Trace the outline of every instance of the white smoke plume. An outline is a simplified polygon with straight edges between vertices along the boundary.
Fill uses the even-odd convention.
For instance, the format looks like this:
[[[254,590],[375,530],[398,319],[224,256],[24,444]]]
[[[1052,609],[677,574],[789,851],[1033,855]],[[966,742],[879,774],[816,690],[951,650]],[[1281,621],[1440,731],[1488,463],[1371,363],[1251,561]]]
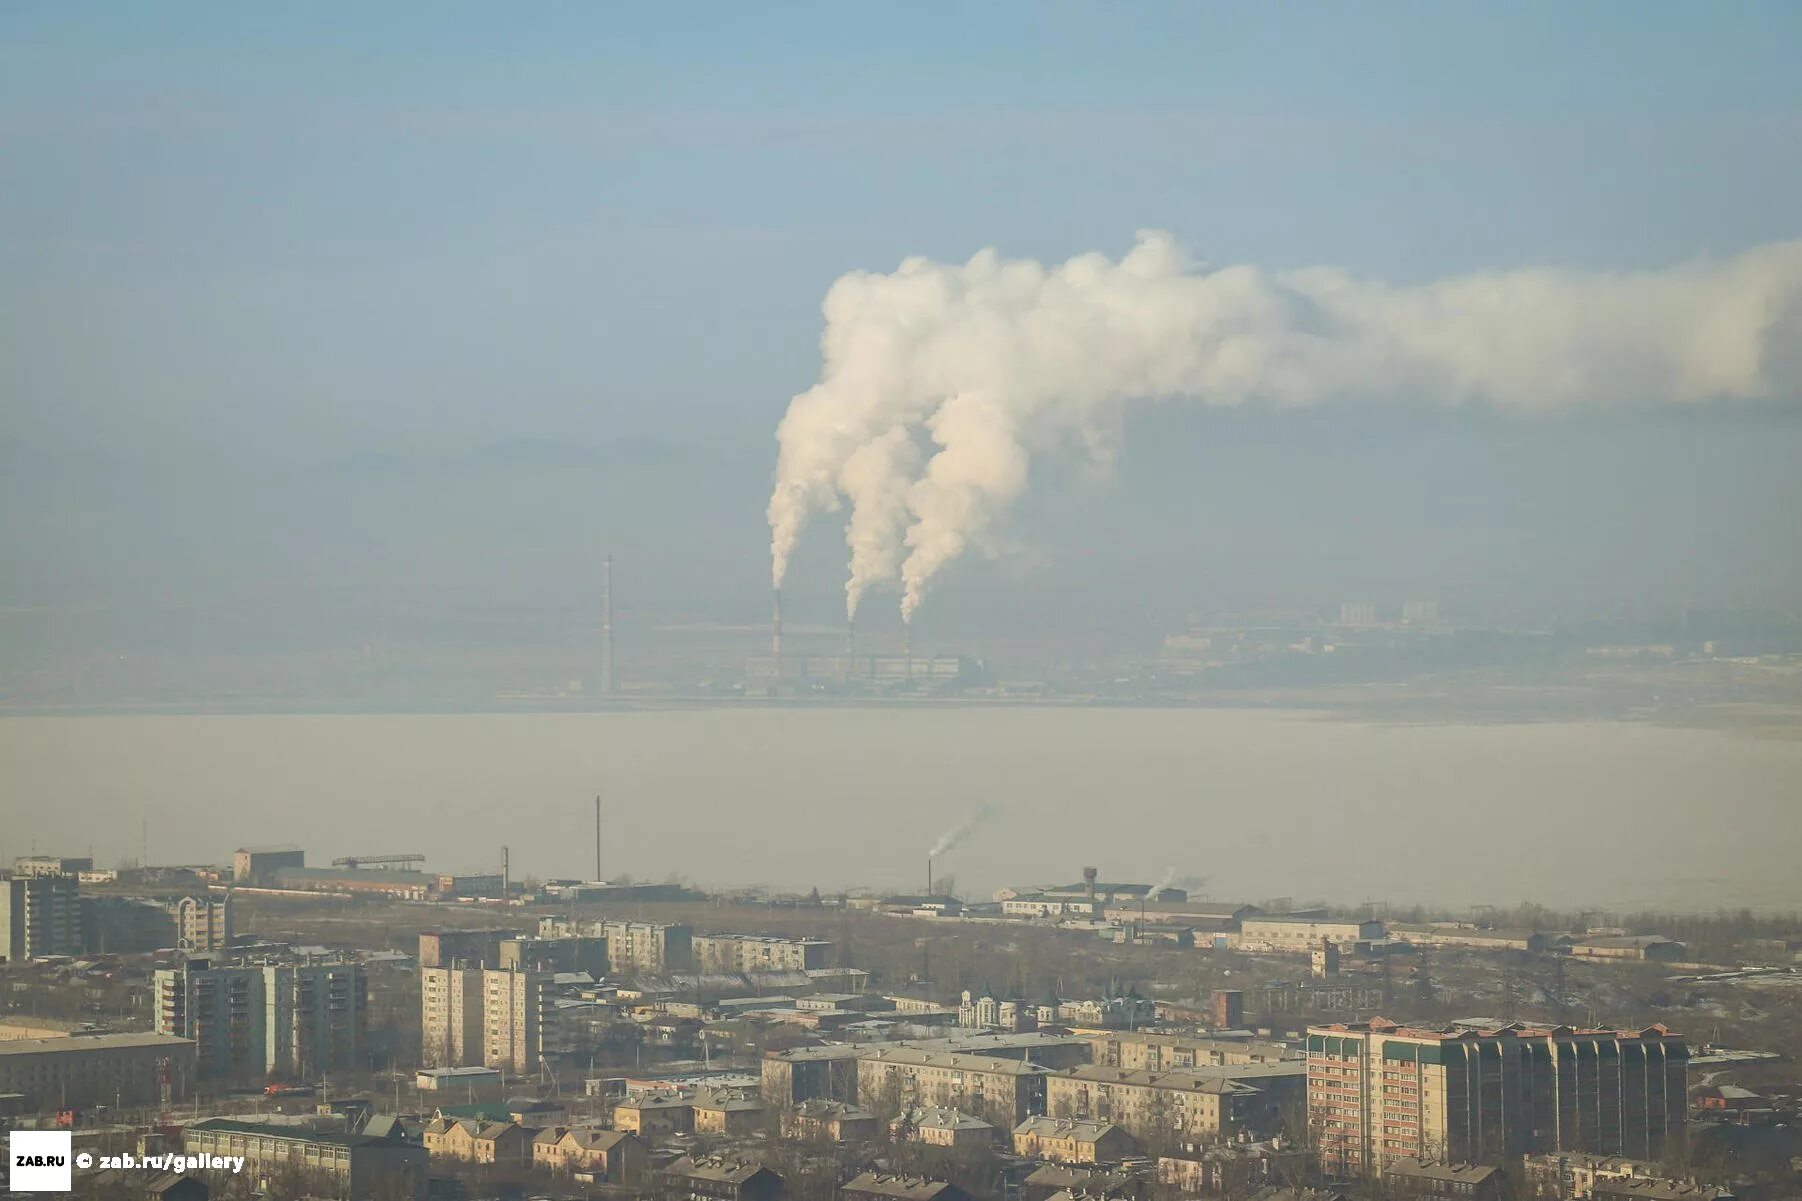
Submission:
[[[980,824],[995,813],[994,807],[986,804],[979,806],[963,819],[939,837],[928,852],[929,859],[935,859],[952,849]]]
[[[969,549],[994,551],[998,527],[1026,488],[1033,457],[1074,451],[1106,463],[1128,407],[1143,400],[1298,405],[1395,399],[1532,411],[1579,405],[1689,404],[1723,399],[1796,398],[1802,367],[1802,241],[1769,245],[1729,258],[1619,274],[1531,268],[1399,287],[1326,267],[1278,273],[1247,266],[1210,269],[1194,263],[1167,233],[1144,232],[1120,261],[1089,253],[1053,267],[984,250],[962,265],[910,258],[891,274],[856,272],[838,279],[825,298],[821,380],[792,401],[778,431],[779,456],[770,506],[774,585],[781,587],[792,551],[809,517],[849,502],[849,615],[870,587],[901,585],[903,618],[911,619],[937,572]]]
[[[1147,895],[1149,899],[1155,900],[1159,894],[1174,883],[1176,876],[1177,869],[1173,866],[1166,869],[1163,875],[1151,887]]]

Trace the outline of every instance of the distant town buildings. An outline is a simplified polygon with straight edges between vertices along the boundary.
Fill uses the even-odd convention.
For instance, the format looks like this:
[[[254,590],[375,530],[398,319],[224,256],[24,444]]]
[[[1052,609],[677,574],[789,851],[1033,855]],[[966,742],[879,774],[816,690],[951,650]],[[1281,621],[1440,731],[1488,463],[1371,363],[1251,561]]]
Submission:
[[[278,868],[305,868],[305,852],[300,847],[289,845],[242,847],[233,852],[233,878],[237,883],[256,884],[271,883]]]
[[[1241,920],[1237,944],[1241,949],[1280,952],[1312,952],[1326,942],[1349,944],[1379,940],[1385,936],[1385,924],[1379,920],[1346,920],[1284,916],[1248,916]]]

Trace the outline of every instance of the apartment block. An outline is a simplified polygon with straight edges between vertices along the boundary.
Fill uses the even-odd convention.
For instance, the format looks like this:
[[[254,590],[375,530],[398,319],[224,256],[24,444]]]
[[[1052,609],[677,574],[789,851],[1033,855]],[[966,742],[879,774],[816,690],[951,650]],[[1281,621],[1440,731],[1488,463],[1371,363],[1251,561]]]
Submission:
[[[1243,1133],[1266,1134],[1278,1129],[1285,1106],[1301,1104],[1306,1088],[1306,1065],[1296,1062],[1202,1067],[1183,1070],[1151,1071],[1091,1065],[1053,1076],[1047,1082],[1047,1113],[1056,1118],[1112,1122],[1154,1148],[1159,1141],[1209,1142]]]
[[[438,1068],[481,1066],[484,1042],[483,981],[481,968],[442,967],[422,967],[420,971],[422,1012],[422,1059],[425,1066]]]
[[[1029,1116],[1045,1113],[1048,1069],[1034,1063],[991,1056],[926,1050],[912,1047],[879,1047],[865,1051],[865,1057],[858,1061],[858,1103],[879,1113],[892,1112],[898,1105],[955,1108],[980,1117],[1000,1129],[1011,1130]]]
[[[1302,1059],[1303,1051],[1281,1042],[1246,1039],[1219,1039],[1197,1036],[1134,1032],[1110,1032],[1090,1036],[1094,1064],[1135,1070],[1166,1071],[1215,1066],[1234,1066]]]
[[[532,970],[484,969],[483,974],[483,1065],[516,1074],[538,1072],[550,1039],[557,1027],[553,972]]]
[[[1568,1151],[1658,1160],[1668,1138],[1680,1136],[1686,1107],[1685,1072],[1689,1053],[1682,1037],[1659,1025],[1636,1031],[1510,1025],[1484,1030],[1462,1027],[1440,1030],[1408,1028],[1379,1018],[1365,1023],[1310,1027],[1307,1037],[1308,1113],[1327,1173],[1346,1177],[1380,1174],[1386,1164],[1405,1158],[1485,1164],[1524,1154]]]
[[[423,931],[419,936],[418,963],[421,968],[447,968],[461,965],[474,967],[497,966],[501,941],[510,936],[502,931],[480,930]]]
[[[361,965],[350,963],[251,966],[212,963],[209,959],[190,959],[183,967],[159,969],[153,979],[156,1032],[195,1041],[198,1073],[204,1076],[241,1078],[269,1074],[309,1078],[329,1071],[360,1067],[367,1019],[367,983]]]
[[[825,968],[833,946],[831,941],[748,934],[692,935],[691,944],[694,967],[702,973],[746,973],[768,971],[794,971]]]
[[[82,922],[78,881],[74,875],[13,876],[0,879],[0,958],[12,963],[58,956],[73,956],[82,953]]]
[[[187,897],[175,902],[172,908],[176,926],[177,946],[183,951],[200,953],[221,951],[227,948],[233,935],[231,894],[227,893],[220,897]]]
[[[693,932],[689,926],[619,920],[605,920],[597,924],[599,936],[606,940],[609,968],[613,972],[661,973],[673,970],[686,970],[693,965]]]
[[[332,1070],[364,1067],[363,1056],[367,1009],[367,981],[360,964],[334,963],[263,967],[265,1069],[268,1073],[307,1079]]]

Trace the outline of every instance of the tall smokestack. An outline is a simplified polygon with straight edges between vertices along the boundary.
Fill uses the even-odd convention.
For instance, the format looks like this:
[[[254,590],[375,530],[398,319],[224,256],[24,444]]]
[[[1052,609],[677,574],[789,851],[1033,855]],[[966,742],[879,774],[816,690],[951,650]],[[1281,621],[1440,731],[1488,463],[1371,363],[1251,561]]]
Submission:
[[[613,626],[612,559],[610,554],[604,558],[602,588],[602,649],[601,691],[603,695],[613,695],[616,687],[614,657]]]
[[[501,895],[503,900],[508,898],[510,891],[510,848],[504,845],[502,849],[503,859],[503,877]]]
[[[927,863],[927,882],[926,895],[930,898],[933,894],[933,857],[929,855]]]
[[[780,678],[782,674],[782,597],[780,589],[776,589],[773,596],[772,649],[771,651],[775,666],[776,675]]]
[[[603,878],[601,874],[602,858],[602,799],[598,794],[595,798],[595,881],[600,882]]]
[[[845,631],[844,662],[843,679],[847,684],[856,672],[855,661],[855,623],[854,618],[848,618]]]
[[[905,621],[904,626],[904,639],[903,650],[906,678],[911,681],[913,675],[913,652],[912,629],[911,621]]]

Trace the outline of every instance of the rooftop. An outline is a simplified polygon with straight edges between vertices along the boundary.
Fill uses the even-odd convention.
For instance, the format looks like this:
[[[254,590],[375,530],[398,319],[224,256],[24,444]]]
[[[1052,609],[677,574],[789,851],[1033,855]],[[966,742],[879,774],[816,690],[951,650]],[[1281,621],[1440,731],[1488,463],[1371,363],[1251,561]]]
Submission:
[[[1075,1137],[1078,1141],[1089,1142],[1096,1141],[1117,1127],[1112,1123],[1098,1120],[1059,1118],[1047,1116],[1036,1116],[1027,1118],[1014,1128],[1014,1133],[1058,1138]]]
[[[1676,1038],[1681,1037],[1666,1026],[1657,1023],[1640,1030],[1605,1028],[1580,1028],[1568,1026],[1530,1026],[1517,1022],[1482,1030],[1455,1025],[1439,1029],[1404,1026],[1380,1017],[1374,1017],[1365,1022],[1309,1026],[1309,1034],[1380,1034],[1403,1038],[1445,1041],[1507,1036],[1532,1038],[1553,1037],[1605,1037],[1629,1040]]]
[[[174,1036],[144,1032],[113,1034],[72,1034],[68,1036],[0,1041],[0,1056],[153,1048],[194,1047],[193,1041]]]
[[[1412,1179],[1474,1185],[1481,1185],[1497,1175],[1500,1169],[1494,1166],[1465,1163],[1446,1163],[1427,1160],[1398,1159],[1391,1162],[1384,1170],[1386,1175],[1396,1175]]]
[[[321,1131],[311,1128],[252,1122],[221,1118],[210,1118],[187,1125],[186,1130],[237,1134],[346,1147],[350,1148],[393,1145],[390,1140],[372,1136]]]
[[[961,1192],[948,1182],[925,1178],[876,1172],[862,1173],[842,1187],[843,1191],[866,1193],[913,1201],[930,1201],[948,1192]]]

